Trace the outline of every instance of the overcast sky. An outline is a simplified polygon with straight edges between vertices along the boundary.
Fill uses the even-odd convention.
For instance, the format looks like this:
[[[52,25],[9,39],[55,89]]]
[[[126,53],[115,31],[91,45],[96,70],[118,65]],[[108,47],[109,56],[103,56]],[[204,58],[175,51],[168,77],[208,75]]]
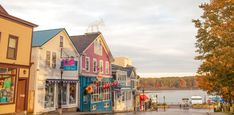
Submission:
[[[112,52],[113,56],[124,56],[129,57],[137,68],[138,73],[143,77],[179,76],[188,75],[194,75],[199,65],[199,62],[194,60],[195,52],[195,46],[194,48],[196,31],[191,20],[198,18],[202,15],[202,10],[198,8],[198,5],[209,0],[0,0],[0,3],[10,14],[29,21],[39,25],[35,30],[51,29],[56,28],[66,28],[66,29],[70,35],[84,34],[87,30],[88,26],[97,20],[103,19],[105,25],[100,29],[104,36]]]

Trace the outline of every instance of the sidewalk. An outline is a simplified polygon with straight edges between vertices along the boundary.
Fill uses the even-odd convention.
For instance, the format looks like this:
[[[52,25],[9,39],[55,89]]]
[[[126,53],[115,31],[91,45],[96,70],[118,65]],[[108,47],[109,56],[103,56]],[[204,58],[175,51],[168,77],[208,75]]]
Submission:
[[[113,114],[113,112],[63,112],[62,115],[92,115],[105,114]],[[56,112],[51,112],[49,113],[44,113],[40,115],[58,115],[58,113]]]

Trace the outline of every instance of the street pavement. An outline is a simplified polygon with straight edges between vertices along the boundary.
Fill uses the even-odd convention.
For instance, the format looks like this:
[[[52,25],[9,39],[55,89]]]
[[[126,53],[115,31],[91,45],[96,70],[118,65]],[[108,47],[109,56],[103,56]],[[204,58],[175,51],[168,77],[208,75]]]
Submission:
[[[123,113],[116,113],[113,115],[227,115],[229,114],[221,113],[217,113],[209,112],[209,110],[205,109],[191,109],[187,110],[177,109],[167,109],[166,111],[160,110],[158,112],[156,111],[140,112],[137,112],[133,113],[135,112]],[[104,114],[107,115],[111,115],[109,114]]]
[[[157,111],[135,112],[131,112],[119,113],[97,113],[81,112],[63,112],[63,115],[234,115],[234,114],[219,113],[215,113],[210,111],[207,109],[192,109],[186,110],[180,109],[176,108],[178,109],[167,109],[164,111],[163,109],[159,109],[158,113]],[[57,115],[57,113],[44,113],[46,114],[42,114],[45,115]]]

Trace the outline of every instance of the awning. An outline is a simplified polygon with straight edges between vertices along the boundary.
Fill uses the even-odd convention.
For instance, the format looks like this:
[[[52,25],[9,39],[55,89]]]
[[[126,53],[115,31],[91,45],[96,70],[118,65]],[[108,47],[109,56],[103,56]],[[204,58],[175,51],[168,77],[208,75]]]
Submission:
[[[74,80],[62,79],[63,84],[64,83],[78,83],[80,81],[78,80]],[[61,80],[59,79],[47,79],[46,82],[53,83],[59,83]]]
[[[146,95],[141,94],[139,97],[141,101],[145,101],[149,99],[150,98]]]

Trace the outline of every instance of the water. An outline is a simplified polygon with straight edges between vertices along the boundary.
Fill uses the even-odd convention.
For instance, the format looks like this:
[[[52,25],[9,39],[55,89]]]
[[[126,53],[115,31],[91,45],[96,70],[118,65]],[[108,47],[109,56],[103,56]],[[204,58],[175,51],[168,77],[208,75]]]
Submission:
[[[182,98],[189,98],[190,100],[191,96],[201,96],[203,98],[203,102],[207,102],[208,98],[208,94],[204,91],[200,90],[160,90],[158,91],[147,91],[144,93],[150,97],[153,93],[153,95],[157,94],[158,98],[158,102],[161,103],[163,103],[164,99],[163,101],[163,96],[165,96],[165,102],[168,104],[178,104],[182,102]]]

